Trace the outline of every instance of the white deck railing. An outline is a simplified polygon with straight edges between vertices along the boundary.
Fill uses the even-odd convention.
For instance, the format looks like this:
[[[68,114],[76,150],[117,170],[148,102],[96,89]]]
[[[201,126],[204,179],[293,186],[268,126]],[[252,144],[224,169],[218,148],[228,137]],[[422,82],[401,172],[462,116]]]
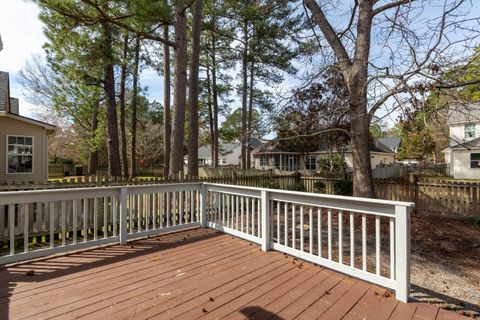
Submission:
[[[350,197],[204,183],[179,184],[13,192],[0,192],[0,242],[4,241],[0,265],[94,246],[115,243],[124,244],[128,241],[142,237],[199,226],[211,227],[258,244],[265,250],[273,249],[394,290],[398,300],[407,301],[410,289],[410,210],[413,204],[409,203]]]

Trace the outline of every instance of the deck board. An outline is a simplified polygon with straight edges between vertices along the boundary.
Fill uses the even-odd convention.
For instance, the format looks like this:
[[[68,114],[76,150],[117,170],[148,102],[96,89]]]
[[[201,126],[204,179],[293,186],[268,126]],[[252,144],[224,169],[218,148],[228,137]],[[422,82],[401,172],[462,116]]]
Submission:
[[[278,252],[262,252],[257,245],[210,229],[193,229],[135,241],[125,246],[118,245],[47,258],[8,267],[0,270],[0,319],[220,319],[342,319],[468,319],[453,312],[420,303],[399,303],[382,288],[310,263],[303,262]],[[35,270],[34,276],[26,276],[27,270]]]

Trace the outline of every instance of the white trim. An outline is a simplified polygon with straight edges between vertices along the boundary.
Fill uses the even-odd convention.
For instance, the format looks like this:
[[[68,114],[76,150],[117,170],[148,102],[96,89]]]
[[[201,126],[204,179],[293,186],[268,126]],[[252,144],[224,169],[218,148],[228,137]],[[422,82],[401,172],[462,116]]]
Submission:
[[[64,246],[60,246],[52,248],[39,249],[32,251],[20,253],[15,253],[14,255],[2,256],[0,258],[0,265],[8,264],[21,261],[26,260],[34,259],[42,257],[62,253],[68,253],[70,254],[77,250],[82,250],[100,246],[118,244],[119,240],[118,236],[92,241],[83,242],[74,244],[68,244]]]
[[[154,236],[159,235],[166,233],[178,231],[195,228],[201,227],[200,223],[199,222],[195,222],[193,223],[188,223],[174,226],[166,227],[138,232],[131,233],[127,234],[126,239],[127,237],[127,241],[132,240],[136,240],[150,236]]]
[[[249,234],[221,225],[214,222],[208,222],[208,227],[209,227],[214,229],[237,237],[260,245],[262,244],[262,239],[258,237]]]
[[[36,120],[25,117],[8,112],[7,113],[6,111],[5,116],[13,119],[31,124],[37,126],[42,127],[48,130],[55,130],[56,127],[53,125],[49,124]]]
[[[330,269],[336,272],[340,272],[345,274],[350,275],[363,280],[395,290],[397,287],[396,281],[386,277],[381,276],[355,268],[353,268],[349,265],[341,264],[332,260],[330,260],[299,250],[274,242],[270,242],[271,248],[277,251],[285,253],[309,262],[315,263],[321,265]]]
[[[35,157],[35,138],[34,136],[24,135],[6,135],[6,156],[5,175],[30,175],[35,174],[35,167],[34,163]],[[9,155],[8,154],[8,149],[9,143],[8,141],[9,137],[15,137],[32,138],[32,172],[9,172],[8,159]]]

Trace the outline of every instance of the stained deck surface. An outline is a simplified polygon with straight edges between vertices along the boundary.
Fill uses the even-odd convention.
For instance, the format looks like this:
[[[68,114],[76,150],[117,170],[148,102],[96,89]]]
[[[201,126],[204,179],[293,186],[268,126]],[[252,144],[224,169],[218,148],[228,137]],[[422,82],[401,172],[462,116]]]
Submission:
[[[195,229],[132,242],[126,246],[114,246],[57,257],[15,266],[0,271],[0,319],[75,319],[79,318],[98,319],[219,319],[403,319],[461,319],[460,315],[427,304],[417,303],[400,303],[384,289],[312,264],[296,260],[277,252],[261,252],[258,246],[209,229]],[[28,270],[34,270],[34,275],[27,276]]]

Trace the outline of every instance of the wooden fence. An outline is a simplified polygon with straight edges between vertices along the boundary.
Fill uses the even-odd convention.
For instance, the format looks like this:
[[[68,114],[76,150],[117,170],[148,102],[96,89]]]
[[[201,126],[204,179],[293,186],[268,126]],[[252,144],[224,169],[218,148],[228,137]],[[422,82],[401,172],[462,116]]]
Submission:
[[[410,201],[415,203],[415,211],[438,215],[448,215],[458,217],[467,217],[473,215],[480,215],[480,183],[466,182],[460,182],[452,180],[447,180],[443,181],[437,180],[422,179],[413,182],[391,181],[375,181],[375,188],[377,197],[381,199],[403,201]]]
[[[421,178],[413,181],[393,180],[375,180],[374,184],[377,198],[387,200],[415,202],[416,212],[464,217],[475,215],[480,215],[480,183],[464,181],[431,179]],[[336,194],[336,184],[344,179],[332,179],[310,176],[300,176],[295,174],[283,175],[244,175],[234,174],[214,177],[197,177],[172,180],[168,180],[162,177],[139,178],[132,180],[119,178],[109,179],[99,176],[88,176],[73,178],[67,178],[45,184],[13,184],[0,186],[0,191],[34,190],[43,189],[76,188],[103,186],[141,185],[177,183],[178,182],[208,182],[244,186],[283,189],[291,189],[294,184],[297,188],[299,183],[303,184],[303,190],[294,189],[300,191],[331,194]]]

